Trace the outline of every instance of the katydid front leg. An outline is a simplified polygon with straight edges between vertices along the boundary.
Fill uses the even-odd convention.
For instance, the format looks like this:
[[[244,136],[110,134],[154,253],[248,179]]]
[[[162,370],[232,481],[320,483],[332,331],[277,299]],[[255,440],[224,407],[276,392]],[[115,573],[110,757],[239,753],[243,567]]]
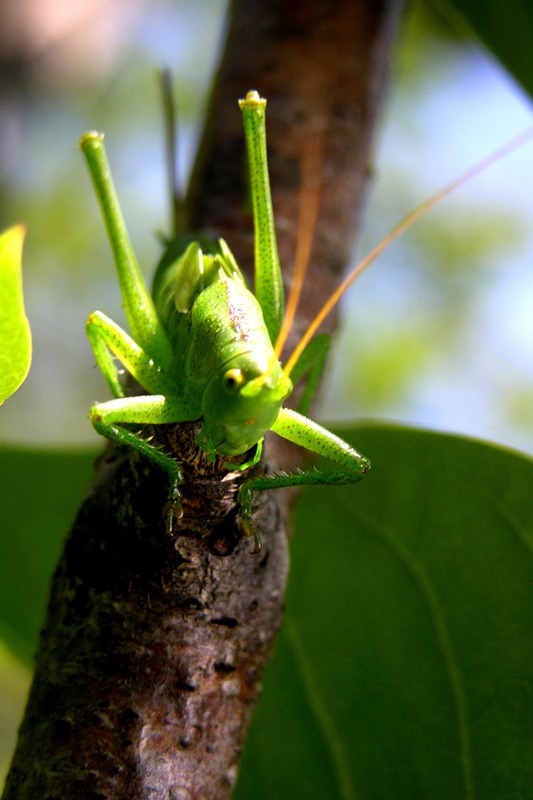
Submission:
[[[128,445],[166,471],[169,478],[167,529],[171,532],[174,518],[181,516],[179,485],[183,480],[179,462],[167,455],[157,446],[124,427],[125,424],[158,424],[195,419],[198,412],[172,393],[172,383],[147,354],[117,325],[99,311],[90,315],[86,326],[88,335],[96,360],[114,395],[114,400],[94,404],[90,410],[89,417],[96,431],[121,445]],[[124,397],[124,390],[113,355],[117,357],[140,384],[149,391],[160,391],[154,394],[132,397]]]
[[[282,408],[272,428],[278,435],[319,455],[326,458],[341,468],[329,471],[316,469],[308,471],[278,475],[267,475],[246,481],[239,489],[238,498],[241,509],[243,527],[247,535],[253,535],[257,542],[255,530],[252,520],[252,503],[253,493],[258,491],[314,484],[325,485],[337,485],[357,483],[371,467],[370,461],[337,436],[294,410]]]
[[[166,525],[168,532],[172,532],[174,518],[182,515],[179,486],[183,481],[180,463],[166,454],[158,447],[137,434],[121,426],[125,423],[157,424],[174,422],[176,414],[180,413],[180,399],[158,395],[145,395],[147,396],[119,398],[102,403],[94,403],[88,416],[97,432],[121,445],[128,445],[166,472],[169,480],[168,503],[168,511]]]

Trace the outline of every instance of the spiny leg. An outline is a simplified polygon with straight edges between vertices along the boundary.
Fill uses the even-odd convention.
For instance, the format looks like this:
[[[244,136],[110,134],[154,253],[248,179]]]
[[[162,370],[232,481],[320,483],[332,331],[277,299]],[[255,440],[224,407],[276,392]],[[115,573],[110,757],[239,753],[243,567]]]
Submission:
[[[117,398],[103,403],[97,403],[92,406],[89,416],[92,423],[97,432],[121,445],[127,445],[147,458],[166,472],[169,478],[167,530],[172,531],[174,517],[181,517],[181,511],[179,487],[183,480],[180,463],[162,451],[160,447],[146,440],[138,434],[123,427],[124,424],[132,423],[147,424],[162,424],[191,419],[180,399],[161,395],[146,395],[142,396]]]
[[[313,421],[290,409],[281,409],[279,416],[271,429],[286,439],[330,460],[341,468],[336,470],[314,470],[278,475],[267,475],[247,480],[241,486],[238,493],[243,528],[246,535],[254,537],[255,545],[253,552],[257,552],[260,547],[259,537],[252,519],[252,499],[255,491],[314,484],[325,485],[336,485],[357,483],[370,468],[370,461],[341,439]]]

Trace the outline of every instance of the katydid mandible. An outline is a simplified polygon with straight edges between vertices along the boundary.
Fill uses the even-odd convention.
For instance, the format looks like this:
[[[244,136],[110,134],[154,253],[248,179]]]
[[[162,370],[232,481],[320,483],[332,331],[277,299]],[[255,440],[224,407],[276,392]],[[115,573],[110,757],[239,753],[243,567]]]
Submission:
[[[111,178],[101,133],[86,133],[79,143],[86,157],[113,251],[126,315],[132,336],[99,311],[88,316],[87,333],[97,361],[115,399],[93,405],[89,416],[96,430],[116,443],[128,445],[168,473],[169,503],[166,524],[169,532],[181,512],[179,487],[183,480],[179,461],[124,425],[153,425],[202,420],[197,443],[212,461],[217,454],[227,457],[249,455],[243,464],[227,463],[227,469],[247,470],[259,461],[265,434],[269,430],[333,462],[335,470],[314,470],[246,478],[238,490],[237,498],[243,533],[254,538],[254,553],[260,550],[260,539],[252,518],[252,499],[256,491],[310,484],[348,484],[358,482],[370,468],[370,461],[331,432],[304,416],[319,378],[328,343],[325,337],[311,337],[351,283],[385,248],[439,200],[530,137],[531,131],[480,162],[413,211],[351,272],[325,304],[284,366],[279,359],[296,307],[298,290],[291,294],[285,319],[282,279],[277,250],[266,153],[265,101],[253,90],[240,102],[249,166],[255,241],[255,295],[251,292],[227,244],[221,239],[204,252],[195,240],[171,264],[163,256],[150,294],[132,249]],[[307,387],[298,412],[282,405],[292,392],[291,375],[301,377],[307,373]],[[148,393],[140,396],[126,396],[115,357]],[[296,262],[294,286],[301,286],[306,265],[305,257]],[[308,219],[306,225],[309,231],[315,223]]]

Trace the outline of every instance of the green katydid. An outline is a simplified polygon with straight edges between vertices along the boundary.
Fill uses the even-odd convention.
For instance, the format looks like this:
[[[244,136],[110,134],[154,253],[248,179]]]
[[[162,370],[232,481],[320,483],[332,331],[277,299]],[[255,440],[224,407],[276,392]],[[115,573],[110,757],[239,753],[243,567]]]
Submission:
[[[303,415],[321,371],[327,345],[323,338],[312,340],[317,328],[351,283],[378,254],[437,201],[518,144],[514,142],[489,157],[425,202],[404,220],[346,278],[319,313],[284,366],[279,357],[297,304],[298,289],[291,293],[285,318],[282,279],[278,258],[266,155],[265,100],[252,90],[240,103],[248,155],[255,233],[255,295],[249,289],[227,244],[221,240],[204,253],[198,242],[192,242],[179,257],[168,264],[164,257],[155,275],[152,295],[148,290],[130,243],[109,171],[101,134],[87,133],[80,141],[102,209],[116,264],[124,306],[132,337],[101,312],[93,312],[87,322],[87,333],[97,361],[115,399],[93,405],[89,416],[97,432],[144,455],[168,473],[170,509],[167,519],[168,530],[181,512],[179,487],[183,477],[179,462],[129,427],[130,423],[153,425],[203,420],[197,443],[213,461],[217,454],[228,457],[250,454],[243,464],[227,463],[228,469],[247,470],[260,460],[263,438],[269,430],[335,463],[335,470],[314,470],[244,479],[237,496],[243,533],[254,538],[256,553],[260,548],[260,540],[252,518],[252,498],[257,491],[300,485],[356,483],[369,471],[370,461],[334,434]],[[291,374],[300,376],[309,372],[305,401],[297,412],[282,405],[292,392]],[[116,357],[148,394],[139,396],[126,396],[115,360]],[[294,286],[301,286],[306,260],[303,256]]]

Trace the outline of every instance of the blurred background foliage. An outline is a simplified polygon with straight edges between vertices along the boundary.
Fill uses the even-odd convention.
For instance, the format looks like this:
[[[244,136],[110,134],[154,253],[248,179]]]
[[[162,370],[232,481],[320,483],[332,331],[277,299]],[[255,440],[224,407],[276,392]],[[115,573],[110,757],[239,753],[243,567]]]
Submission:
[[[89,311],[98,308],[120,322],[123,318],[109,250],[77,144],[80,134],[91,127],[104,130],[119,194],[141,264],[149,274],[159,257],[158,231],[169,229],[162,138],[162,118],[155,68],[169,64],[175,74],[180,124],[180,159],[182,179],[186,183],[210,80],[223,36],[224,3],[220,0],[203,2],[83,2],[17,3],[2,4],[2,67],[5,77],[0,96],[1,227],[23,220],[29,229],[24,262],[27,309],[34,333],[35,353],[30,377],[14,399],[5,404],[0,420],[0,440],[57,446],[96,443],[95,435],[86,419],[88,405],[107,391],[93,362],[82,325]],[[533,445],[533,356],[531,348],[532,250],[531,220],[533,200],[525,176],[532,171],[533,149],[530,145],[496,165],[432,214],[363,276],[346,299],[346,324],[324,400],[323,418],[382,417],[477,435],[529,450]],[[443,19],[419,2],[407,14],[393,68],[393,77],[375,153],[373,184],[358,252],[362,255],[423,198],[531,122],[522,92],[487,53],[470,41],[458,39]]]
[[[76,141],[86,129],[103,129],[121,201],[141,265],[150,273],[160,255],[156,231],[169,229],[160,103],[154,68],[168,65],[175,75],[180,127],[180,169],[185,184],[223,35],[225,3],[221,0],[143,2],[139,0],[5,0],[0,7],[0,229],[23,220],[29,228],[23,269],[28,312],[34,336],[34,358],[30,375],[22,389],[4,405],[0,419],[0,441],[7,444],[80,448],[100,446],[85,416],[92,401],[108,395],[85,338],[84,319],[96,307],[120,322],[124,321],[109,249]],[[323,419],[383,418],[481,436],[531,452],[533,448],[532,237],[533,200],[527,175],[532,175],[533,148],[530,144],[495,166],[428,217],[363,276],[344,301],[345,321],[323,398]],[[395,56],[389,97],[375,151],[375,177],[358,252],[362,254],[427,195],[532,122],[523,92],[486,52],[469,38],[460,37],[442,16],[420,2],[410,7]],[[0,768],[7,766],[29,676],[6,652],[0,650],[0,682],[8,697],[0,703]]]

